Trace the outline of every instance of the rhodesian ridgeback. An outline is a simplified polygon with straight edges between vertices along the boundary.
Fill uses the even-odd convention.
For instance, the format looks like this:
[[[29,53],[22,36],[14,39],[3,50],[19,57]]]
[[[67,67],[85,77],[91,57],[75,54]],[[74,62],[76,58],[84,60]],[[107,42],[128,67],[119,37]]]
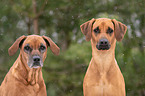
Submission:
[[[84,96],[124,96],[126,95],[125,90],[125,85],[123,76],[117,64],[115,57],[115,52],[116,40],[120,42],[123,38],[125,33],[126,33],[127,27],[123,24],[121,22],[117,21],[114,19],[103,18],[95,19],[93,17],[93,19],[87,22],[86,22],[80,26],[82,32],[85,36],[86,37],[86,41],[90,41],[91,39],[92,53],[92,58],[89,65],[86,73],[84,78],[83,85],[83,90]]]
[[[47,48],[50,47],[51,51],[56,55],[58,55],[60,50],[58,46],[48,37],[44,36],[32,35],[28,35],[30,36],[23,36],[19,37],[9,49],[9,51],[8,49],[9,55],[14,55],[19,48],[20,48],[20,53],[17,59],[5,77],[4,80],[1,85],[0,90],[0,96],[47,96],[45,83],[44,82],[41,69],[42,69],[43,63],[46,57],[47,53]]]

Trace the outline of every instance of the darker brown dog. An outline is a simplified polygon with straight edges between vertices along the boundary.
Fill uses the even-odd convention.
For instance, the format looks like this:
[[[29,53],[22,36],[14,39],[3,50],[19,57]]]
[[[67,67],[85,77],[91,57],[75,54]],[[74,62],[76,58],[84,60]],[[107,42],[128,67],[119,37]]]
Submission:
[[[46,57],[47,53],[47,48],[50,47],[51,51],[56,55],[60,54],[59,53],[59,48],[49,37],[43,36],[33,35],[29,35],[31,36],[23,36],[19,37],[9,49],[9,51],[8,49],[9,55],[14,55],[18,49],[19,47],[20,49],[20,53],[17,59],[13,65],[10,69],[1,85],[0,90],[0,96],[47,96],[45,84],[43,79],[42,74],[41,68]]]
[[[118,21],[110,19],[105,18],[95,19],[93,17],[93,19],[85,23],[80,26],[82,32],[85,36],[87,41],[91,40],[92,50],[92,58],[91,60],[84,79],[83,86],[83,90],[84,96],[124,96],[126,95],[125,90],[125,85],[123,76],[119,68],[115,59],[115,52],[116,40],[119,41],[120,41],[123,39],[124,35],[126,32],[127,28],[125,25]]]

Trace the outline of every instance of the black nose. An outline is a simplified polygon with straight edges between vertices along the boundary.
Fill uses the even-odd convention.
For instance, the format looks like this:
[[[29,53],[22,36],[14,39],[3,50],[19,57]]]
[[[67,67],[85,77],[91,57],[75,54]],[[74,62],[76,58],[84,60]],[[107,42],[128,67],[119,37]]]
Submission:
[[[106,39],[100,39],[97,45],[96,46],[98,50],[108,50],[110,47],[109,41]]]
[[[33,61],[35,62],[39,62],[40,60],[40,56],[33,56]]]
[[[106,39],[102,39],[99,41],[99,45],[108,45],[108,40]]]

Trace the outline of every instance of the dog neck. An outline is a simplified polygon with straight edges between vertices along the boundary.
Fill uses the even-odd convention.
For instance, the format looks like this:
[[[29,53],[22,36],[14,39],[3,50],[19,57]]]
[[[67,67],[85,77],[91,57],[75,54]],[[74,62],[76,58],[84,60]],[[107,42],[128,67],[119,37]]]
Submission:
[[[35,85],[35,84],[39,82],[37,81],[41,78],[39,78],[42,73],[41,72],[41,68],[33,69],[35,68],[30,68],[28,67],[26,62],[23,61],[27,61],[22,59],[23,58],[21,54],[20,54],[15,63],[15,65],[12,71],[12,75],[13,74],[16,79],[17,77],[17,81],[18,79],[19,81],[24,83],[26,85],[30,84],[31,85]]]
[[[103,73],[108,72],[110,68],[112,65],[113,63],[114,65],[115,59],[115,46],[116,45],[112,46],[113,47],[108,50],[98,50],[95,45],[92,45],[92,61],[91,59],[92,64],[91,65],[95,68],[92,68],[96,70],[100,73]]]

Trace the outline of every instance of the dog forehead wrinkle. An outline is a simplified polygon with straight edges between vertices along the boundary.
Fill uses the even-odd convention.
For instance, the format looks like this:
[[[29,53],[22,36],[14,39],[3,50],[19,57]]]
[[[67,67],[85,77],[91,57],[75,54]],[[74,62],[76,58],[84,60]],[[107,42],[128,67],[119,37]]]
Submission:
[[[104,25],[107,23],[103,22],[101,24],[102,26],[106,26]]]
[[[99,20],[95,20],[97,21],[95,22],[93,27],[100,26],[100,27],[103,26],[113,26],[112,21],[109,19],[97,19]]]
[[[31,48],[32,47],[34,49],[38,49],[41,44],[43,44],[44,46],[45,42],[42,37],[38,36],[30,36],[25,40],[25,44],[29,44]]]

